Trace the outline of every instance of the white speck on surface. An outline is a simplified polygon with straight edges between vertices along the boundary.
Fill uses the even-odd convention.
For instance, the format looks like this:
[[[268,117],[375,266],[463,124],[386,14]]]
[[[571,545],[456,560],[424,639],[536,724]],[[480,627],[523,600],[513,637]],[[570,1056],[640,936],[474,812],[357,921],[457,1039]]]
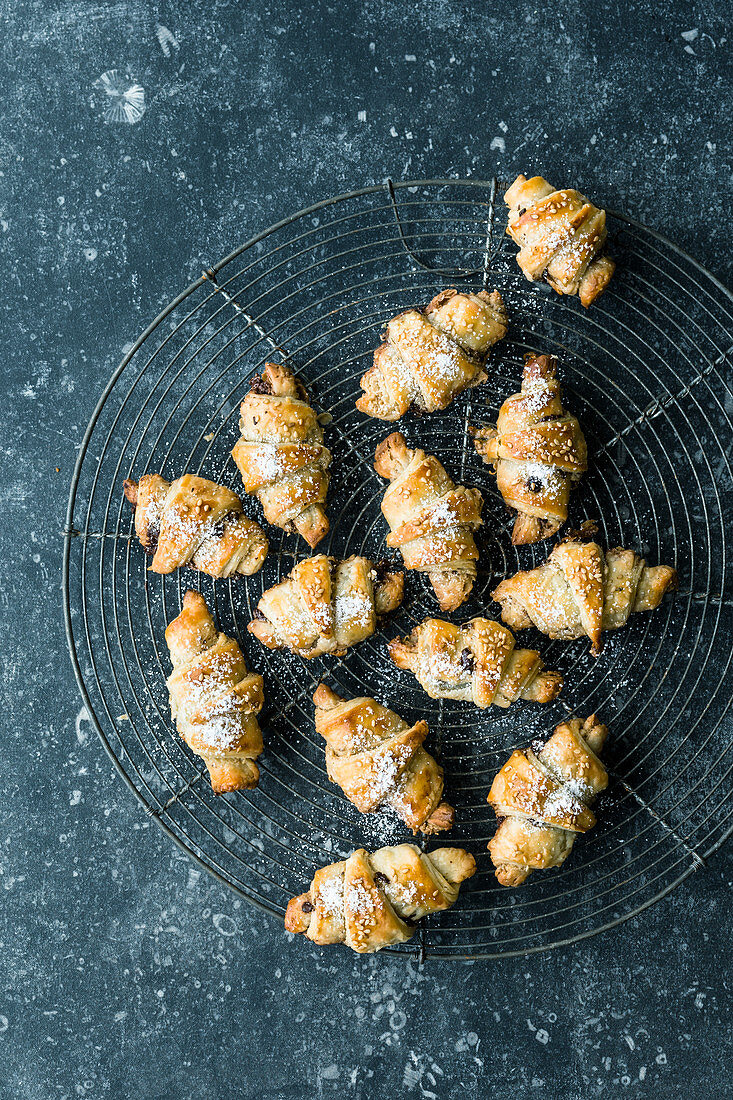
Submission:
[[[156,26],[156,37],[163,53],[166,57],[170,57],[172,52],[179,50],[179,42],[168,28],[159,23]]]
[[[235,921],[231,917],[226,914],[220,913],[215,913],[212,917],[213,924],[217,930],[222,936],[231,937],[235,935],[238,931],[238,927]]]
[[[102,114],[105,123],[126,123],[132,125],[140,121],[146,111],[144,88],[118,69],[105,71],[95,82],[94,87],[107,97]]]
[[[77,742],[80,744],[85,744],[88,738],[88,732],[82,729],[82,723],[90,723],[90,715],[85,705],[79,711],[76,717],[75,724]]]
[[[506,144],[504,138],[500,136],[495,136],[492,140],[490,144],[490,150],[497,150],[503,153],[506,149]]]

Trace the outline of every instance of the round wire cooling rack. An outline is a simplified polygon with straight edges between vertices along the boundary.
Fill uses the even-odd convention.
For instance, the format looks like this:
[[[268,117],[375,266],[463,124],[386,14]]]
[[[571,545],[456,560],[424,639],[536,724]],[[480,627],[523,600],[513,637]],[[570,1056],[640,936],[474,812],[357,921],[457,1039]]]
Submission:
[[[322,743],[314,731],[311,694],[322,677],[343,696],[374,695],[411,721],[425,715],[431,728],[429,746],[444,766],[447,797],[456,806],[456,826],[444,842],[467,847],[480,867],[452,911],[429,918],[398,954],[485,958],[523,954],[577,941],[639,913],[699,867],[731,830],[730,607],[727,530],[732,511],[730,358],[733,345],[733,300],[715,279],[673,244],[625,216],[608,214],[611,250],[619,266],[608,291],[590,310],[522,279],[495,200],[499,182],[436,180],[370,187],[319,203],[269,228],[206,271],[154,320],[116,369],[91,418],[72,479],[65,535],[63,590],[69,650],[85,704],[108,752],[149,815],[191,856],[258,907],[282,919],[288,899],[306,888],[315,870],[355,849],[405,840],[402,823],[386,814],[360,816],[327,778]],[[215,581],[187,569],[163,578],[148,572],[121,489],[124,477],[157,471],[170,478],[192,471],[239,489],[230,451],[238,435],[238,408],[252,376],[269,359],[288,358],[305,382],[315,405],[330,414],[325,437],[333,453],[329,499],[331,530],[317,552],[385,556],[385,527],[379,506],[384,486],[371,467],[375,446],[392,428],[355,411],[358,383],[388,318],[457,281],[501,290],[510,314],[510,335],[493,350],[488,383],[463,395],[443,414],[402,421],[410,442],[435,452],[457,481],[481,487],[485,500],[479,575],[471,598],[455,619],[496,611],[489,593],[502,576],[543,561],[550,546],[513,548],[507,535],[511,524],[490,472],[473,451],[467,426],[494,418],[503,399],[518,388],[524,352],[537,349],[559,356],[567,406],[582,419],[592,464],[572,502],[571,525],[595,517],[603,544],[629,546],[678,569],[681,590],[655,614],[635,616],[592,660],[586,641],[559,644],[528,631],[521,637],[565,676],[565,690],[555,703],[481,712],[465,703],[429,700],[411,677],[396,670],[386,656],[386,641],[438,610],[424,577],[408,573],[405,602],[382,631],[340,659],[302,660],[291,654],[264,651],[245,629],[261,594],[308,552],[298,537],[269,529],[270,553],[259,575]],[[612,781],[598,808],[599,826],[578,842],[562,869],[533,875],[519,891],[498,886],[485,848],[496,826],[486,798],[492,777],[513,749],[547,734],[567,712],[598,713],[611,729],[606,755]],[[170,667],[163,634],[189,586],[202,590],[222,630],[237,637],[251,667],[265,675],[267,705],[261,716],[265,743],[258,789],[214,797],[202,763],[179,738],[170,719],[165,682]]]

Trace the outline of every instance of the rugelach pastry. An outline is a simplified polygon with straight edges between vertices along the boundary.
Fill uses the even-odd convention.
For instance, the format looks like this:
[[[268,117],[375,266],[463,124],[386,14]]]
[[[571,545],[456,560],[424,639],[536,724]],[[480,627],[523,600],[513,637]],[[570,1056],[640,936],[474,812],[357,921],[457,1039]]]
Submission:
[[[322,683],[314,694],[316,731],[326,740],[326,761],[329,778],[340,786],[345,795],[362,814],[371,813],[386,805],[391,807],[413,833],[433,834],[451,828],[454,818],[454,809],[443,801],[443,770],[422,746],[428,732],[427,722],[419,721],[411,727],[398,715],[368,696],[344,700]]]
[[[521,392],[511,396],[501,405],[496,428],[484,427],[473,432],[475,449],[485,463],[495,466],[497,485],[508,507],[517,511],[512,537],[513,544],[535,543],[555,534],[567,518],[570,492],[587,468],[587,451],[584,437],[578,421],[563,408],[560,385],[556,378],[557,360],[549,355],[529,355],[525,360]]]
[[[580,533],[570,535],[556,546],[543,564],[533,569],[519,572],[501,582],[491,595],[502,605],[501,618],[515,631],[534,625],[552,639],[570,640],[586,636],[590,639],[593,654],[597,656],[602,650],[601,631],[618,629],[626,624],[630,614],[658,608],[664,595],[677,586],[677,570],[668,566],[647,566],[645,560],[632,550],[617,548],[605,551],[591,538],[596,526],[588,523]]]
[[[504,200],[509,208],[507,234],[521,247],[516,259],[526,278],[533,282],[543,277],[556,292],[562,295],[578,295],[583,306],[588,307],[606,288],[615,270],[615,264],[605,253],[607,233],[605,211],[596,207],[576,190],[569,188],[558,191],[539,175],[528,179],[520,174],[504,195]]]
[[[471,702],[482,709],[494,705],[505,708],[518,699],[544,703],[552,701],[562,689],[563,677],[557,672],[545,670],[538,651],[515,648],[515,640],[510,630],[499,623],[477,616],[462,626],[437,619],[426,619],[415,627],[409,636],[389,642],[389,655],[397,667],[411,671],[431,698],[446,698]]]
[[[174,669],[167,682],[172,714],[180,734],[194,753],[204,761],[209,772],[213,791],[218,794],[255,787],[259,778],[259,770],[255,761],[264,748],[257,717],[264,703],[262,676],[249,672],[237,640],[218,632],[202,595],[190,590],[185,596],[181,613],[166,629],[165,636]]]
[[[460,292],[455,289],[448,289],[439,293],[424,310],[409,309],[388,322],[383,342],[374,354],[373,366],[360,378],[364,394],[355,402],[358,409],[370,416],[389,421],[396,421],[412,407],[420,411],[429,412],[445,409],[459,393],[486,380],[484,365],[489,349],[507,334],[507,314],[498,291]]]
[[[599,757],[608,733],[607,728],[591,716],[583,722],[575,717],[559,725],[546,743],[535,742],[525,751],[515,751],[494,779],[488,798],[501,823],[488,846],[499,882],[507,886],[520,886],[534,870],[560,866],[568,856],[577,835],[595,826],[596,819],[589,807],[608,782],[607,772]]]
[[[138,482],[129,479],[124,482],[124,494],[135,510],[135,530],[141,545],[152,556],[151,571],[166,575],[179,567],[188,566],[216,578],[228,577],[236,573],[251,575],[261,568],[268,550],[268,541],[260,526],[244,514],[241,499],[227,488],[195,475],[185,474],[170,483],[157,474],[145,474]]]
[[[377,446],[374,464],[377,474],[392,481],[384,494],[381,509],[391,529],[386,541],[389,548],[400,548],[406,569],[413,569],[427,573],[442,611],[454,611],[468,596],[475,582],[478,554],[473,533],[481,524],[482,495],[479,490],[455,485],[437,458],[420,450],[409,449],[402,433],[395,432]]]
[[[357,555],[340,562],[321,554],[298,562],[286,579],[264,592],[248,629],[261,642],[270,649],[287,648],[308,659],[329,653],[341,656],[349,648],[372,635],[376,630],[378,618],[396,609],[403,598],[404,574],[375,567],[369,559]]]
[[[424,853],[412,844],[384,847],[371,854],[359,848],[346,859],[317,870],[308,892],[290,900],[285,917],[286,931],[304,934],[317,945],[344,943],[358,953],[372,953],[390,945],[408,941],[415,932],[415,922],[429,914],[450,908],[457,900],[460,884],[474,874],[476,869],[474,857],[460,848],[439,848],[430,853]]]
[[[266,521],[287,531],[298,531],[311,547],[315,547],[328,531],[329,525],[324,507],[329,481],[330,452],[323,444],[323,429],[302,385],[288,368],[280,364],[267,363],[261,376],[253,379],[250,392],[241,404],[239,425],[241,436],[231,453],[243,479],[245,492],[256,495],[262,505]]]

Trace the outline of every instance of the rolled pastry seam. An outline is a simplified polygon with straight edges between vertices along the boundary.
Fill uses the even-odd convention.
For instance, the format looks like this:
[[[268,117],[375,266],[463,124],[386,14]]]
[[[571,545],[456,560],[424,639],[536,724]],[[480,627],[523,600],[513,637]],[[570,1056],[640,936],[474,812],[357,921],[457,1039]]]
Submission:
[[[631,614],[658,608],[665,594],[677,587],[677,571],[669,566],[648,566],[643,558],[632,550],[617,548],[605,552],[593,538],[596,524],[586,523],[580,532],[571,534],[554,548],[545,562],[534,569],[519,572],[501,582],[491,595],[502,606],[501,617],[512,629],[518,630],[533,625],[553,639],[569,640],[586,636],[591,640],[591,652],[597,657],[602,649],[602,631],[623,628]]]
[[[340,786],[346,796],[361,813],[372,813],[384,806],[390,806],[413,832],[434,833],[453,827],[454,809],[443,801],[443,770],[422,746],[428,732],[427,722],[419,721],[411,727],[398,715],[368,696],[344,700],[322,682],[314,694],[316,731],[326,740],[326,761],[329,778]]]
[[[317,870],[308,891],[290,900],[285,917],[286,931],[303,934],[318,945],[344,943],[357,953],[373,953],[385,947],[410,940],[415,930],[415,922],[429,914],[450,908],[457,900],[460,884],[475,874],[475,860],[468,852],[457,848],[440,848],[425,854],[412,843],[378,849],[373,854],[359,848],[344,860]]]
[[[508,886],[520,886],[534,870],[561,866],[570,852],[576,836],[594,827],[596,820],[590,808],[598,794],[606,788],[608,781],[607,771],[599,757],[609,731],[593,715],[584,721],[574,717],[560,724],[545,745],[535,743],[526,751],[515,751],[494,779],[488,798],[499,820],[497,831],[488,846],[499,882]]]
[[[257,718],[264,701],[262,677],[250,672],[237,641],[218,631],[201,593],[190,591],[185,594],[181,613],[167,627],[165,635],[174,669],[167,681],[172,716],[180,734],[194,753],[204,761],[209,773],[213,791],[218,794],[255,787],[258,783],[259,770],[255,762],[263,749],[262,737]]]
[[[453,611],[468,598],[475,580],[478,552],[473,533],[481,524],[482,495],[479,490],[455,485],[438,459],[418,449],[409,449],[402,433],[395,432],[378,445],[375,456],[375,471],[391,482],[384,494],[381,509],[391,529],[386,545],[401,550],[406,568],[427,573],[442,611]]]
[[[557,672],[545,670],[538,651],[516,648],[513,633],[500,624],[482,617],[477,617],[462,626],[437,619],[427,619],[417,625],[408,637],[394,639],[388,646],[390,657],[399,668],[411,671],[431,698],[446,698],[470,702],[483,709],[493,705],[505,708],[520,698],[530,701],[546,703],[552,701],[562,689],[563,677]]]
[[[557,379],[557,361],[553,356],[532,354],[526,356],[520,393],[512,395],[502,404],[496,427],[487,426],[474,431],[474,447],[484,462],[493,466],[497,476],[497,486],[508,508],[518,511],[512,536],[513,544],[528,544],[543,540],[555,534],[567,519],[570,493],[587,469],[587,448],[578,420],[563,409],[561,385]]]
[[[253,379],[250,392],[242,403],[240,411],[240,437],[231,454],[243,478],[245,491],[259,498],[267,521],[285,530],[299,532],[312,548],[322,539],[329,529],[325,508],[329,479],[330,453],[323,443],[323,430],[305,389],[288,368],[281,364],[267,363],[261,376]]]
[[[368,415],[388,421],[398,420],[411,406],[428,413],[446,408],[457,394],[486,380],[484,362],[491,346],[506,335],[507,319],[504,304],[498,291],[462,292],[450,288],[438,294],[424,310],[410,309],[393,318],[387,325],[384,341],[375,352],[373,364],[360,380],[364,394],[357,402],[357,408]]]
[[[543,277],[556,292],[562,295],[577,295],[584,307],[590,306],[605,290],[615,270],[615,264],[605,253],[607,235],[605,211],[596,207],[575,189],[556,190],[540,176],[529,179],[520,174],[505,193],[504,200],[509,209],[506,233],[521,247],[516,260],[528,281],[536,281]]]
[[[376,631],[378,619],[396,609],[403,598],[404,573],[391,571],[386,565],[375,565],[368,559],[355,555],[341,562],[321,554],[299,561],[285,579],[263,593],[248,629],[263,644],[271,649],[288,648],[309,660],[327,653],[343,655],[347,649],[371,636]]]
[[[150,570],[164,575],[186,565],[216,578],[228,577],[236,573],[251,575],[262,567],[268,548],[268,541],[259,524],[245,515],[241,500],[226,487],[188,473],[170,483],[158,474],[145,474],[137,481],[129,479],[124,482],[124,493],[135,512],[135,530],[141,545],[152,558]]]

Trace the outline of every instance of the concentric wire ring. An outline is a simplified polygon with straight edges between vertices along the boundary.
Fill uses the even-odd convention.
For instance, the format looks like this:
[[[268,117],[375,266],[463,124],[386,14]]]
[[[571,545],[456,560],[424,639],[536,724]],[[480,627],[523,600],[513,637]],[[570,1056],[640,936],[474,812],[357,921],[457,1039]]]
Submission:
[[[63,583],[68,646],[86,706],[109,753],[147,810],[182,848],[254,904],[281,918],[288,898],[306,887],[316,868],[354,849],[405,840],[402,823],[383,814],[362,818],[327,779],[310,696],[322,676],[343,695],[373,694],[411,720],[425,715],[458,820],[448,842],[473,850],[480,867],[453,910],[425,921],[418,938],[397,951],[460,958],[522,954],[578,940],[628,918],[672,889],[719,845],[731,829],[730,619],[727,534],[732,509],[730,356],[733,343],[733,303],[727,290],[674,245],[622,215],[609,215],[611,246],[619,268],[609,290],[590,310],[524,281],[502,235],[496,181],[416,181],[368,188],[317,204],[266,230],[210,269],[169,305],[142,335],[111,378],[90,421],[73,475],[68,508]],[[121,490],[123,478],[155,470],[171,478],[190,470],[239,489],[230,451],[238,435],[238,407],[252,375],[269,359],[286,355],[304,379],[315,404],[331,414],[326,440],[334,455],[329,501],[331,532],[318,551],[384,557],[386,531],[379,506],[384,486],[372,468],[374,449],[391,427],[356,413],[358,383],[387,319],[409,305],[423,303],[456,280],[500,289],[511,315],[510,335],[492,355],[489,382],[459,399],[445,413],[401,424],[410,442],[435,452],[457,481],[481,487],[485,500],[479,575],[472,597],[455,618],[496,612],[489,595],[501,576],[543,561],[549,546],[513,548],[507,535],[511,525],[491,474],[474,453],[467,426],[494,418],[503,399],[518,387],[523,353],[537,349],[559,355],[567,406],[582,420],[593,465],[572,502],[571,524],[595,517],[603,544],[633,546],[653,561],[677,564],[680,593],[654,615],[639,615],[609,640],[599,660],[589,658],[587,642],[557,643],[527,631],[520,641],[541,650],[547,666],[562,670],[567,687],[555,704],[478,712],[467,704],[431,701],[386,659],[386,640],[438,610],[424,577],[409,575],[405,604],[382,632],[342,658],[305,662],[290,654],[264,652],[245,630],[260,595],[307,552],[296,537],[271,528],[269,558],[257,576],[216,582],[187,570],[164,578],[148,573]],[[606,753],[614,781],[598,807],[599,826],[580,841],[561,870],[534,875],[519,892],[497,886],[485,848],[496,826],[485,798],[493,775],[513,748],[550,731],[567,711],[599,714],[612,730]],[[267,698],[260,786],[254,791],[216,799],[202,768],[171,726],[164,680],[170,668],[163,633],[189,587],[201,588],[222,629],[238,637],[250,666],[265,673]]]

